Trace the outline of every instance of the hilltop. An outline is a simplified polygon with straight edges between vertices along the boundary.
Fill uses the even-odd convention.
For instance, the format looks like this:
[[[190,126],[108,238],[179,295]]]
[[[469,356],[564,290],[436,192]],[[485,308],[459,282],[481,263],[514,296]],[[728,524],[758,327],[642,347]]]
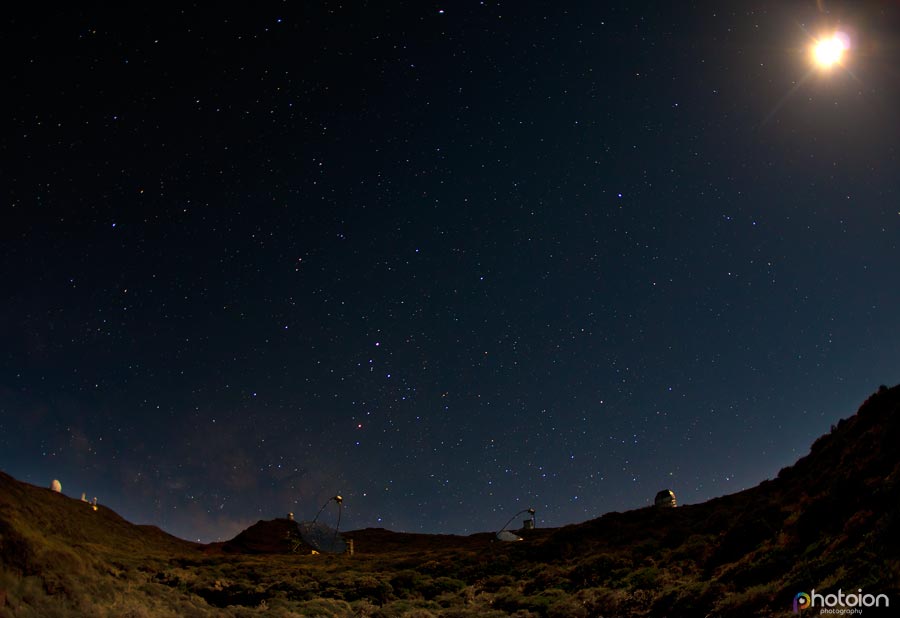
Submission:
[[[798,591],[857,591],[887,594],[894,604],[900,604],[900,456],[900,388],[881,388],[851,417],[840,422],[812,445],[809,454],[759,486],[700,504],[669,509],[643,508],[560,528],[523,531],[524,543],[499,543],[488,533],[469,536],[406,534],[376,528],[347,533],[357,549],[354,556],[292,553],[282,541],[287,520],[260,522],[225,544],[200,545],[177,539],[153,527],[132,525],[102,505],[95,513],[87,504],[0,474],[0,616],[369,616],[373,618],[486,617],[691,616],[789,616],[791,601]]]

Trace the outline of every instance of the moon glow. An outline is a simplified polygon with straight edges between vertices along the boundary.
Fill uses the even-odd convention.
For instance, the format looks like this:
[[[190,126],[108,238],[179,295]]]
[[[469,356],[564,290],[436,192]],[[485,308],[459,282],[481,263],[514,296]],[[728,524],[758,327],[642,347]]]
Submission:
[[[846,51],[849,47],[849,38],[845,33],[837,32],[830,36],[816,41],[812,47],[812,56],[816,65],[823,69],[828,69],[840,63]]]

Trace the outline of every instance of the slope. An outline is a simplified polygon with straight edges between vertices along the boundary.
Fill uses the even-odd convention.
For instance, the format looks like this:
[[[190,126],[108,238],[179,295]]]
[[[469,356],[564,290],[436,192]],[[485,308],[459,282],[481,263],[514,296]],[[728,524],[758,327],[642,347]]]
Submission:
[[[522,543],[495,543],[492,535],[414,535],[375,529],[348,532],[358,549],[355,556],[285,554],[281,522],[261,522],[233,540],[228,548],[191,544],[149,527],[134,526],[104,507],[95,512],[87,504],[0,475],[0,616],[252,616],[369,616],[373,618],[451,616],[539,618],[605,616],[786,616],[796,592],[848,590],[887,594],[894,603],[900,603],[900,421],[900,387],[882,388],[865,402],[854,416],[841,422],[813,444],[809,454],[757,487],[699,504],[670,509],[647,508],[603,517],[563,528],[526,531]]]

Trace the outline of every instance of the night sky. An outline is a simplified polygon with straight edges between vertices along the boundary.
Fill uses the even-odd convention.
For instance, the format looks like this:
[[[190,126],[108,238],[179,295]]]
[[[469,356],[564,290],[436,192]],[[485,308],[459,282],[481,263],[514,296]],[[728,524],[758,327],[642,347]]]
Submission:
[[[900,5],[896,2],[449,2],[248,3],[244,8],[19,8],[2,18],[3,107],[0,141],[0,470],[42,487],[57,477],[69,497],[95,497],[127,518],[197,541],[227,539],[255,521],[293,513],[310,520],[331,495],[344,496],[343,530],[374,526],[401,531],[457,533],[497,530],[517,511],[534,506],[539,526],[559,526],[650,504],[659,489],[673,488],[680,503],[695,503],[756,485],[806,453],[811,443],[880,386],[900,382]],[[817,69],[809,52],[814,40],[837,29],[850,41],[838,66]]]

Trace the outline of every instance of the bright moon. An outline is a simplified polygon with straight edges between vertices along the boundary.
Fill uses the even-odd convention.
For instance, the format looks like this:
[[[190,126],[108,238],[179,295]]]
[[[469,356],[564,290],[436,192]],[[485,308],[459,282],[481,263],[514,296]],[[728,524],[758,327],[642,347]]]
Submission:
[[[830,37],[819,40],[814,45],[812,49],[814,59],[817,65],[826,69],[831,67],[840,62],[845,51],[848,47],[847,37],[842,33],[837,33]]]

